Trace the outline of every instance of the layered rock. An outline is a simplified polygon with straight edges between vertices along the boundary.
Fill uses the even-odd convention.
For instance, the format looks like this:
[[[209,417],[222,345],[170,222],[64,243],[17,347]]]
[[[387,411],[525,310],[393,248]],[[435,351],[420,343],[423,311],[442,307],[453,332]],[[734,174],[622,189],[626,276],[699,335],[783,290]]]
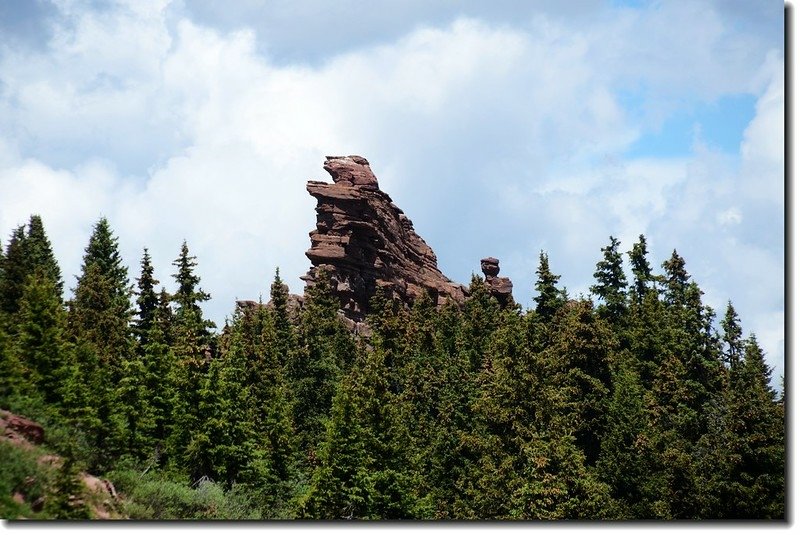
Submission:
[[[33,421],[5,410],[0,409],[0,436],[14,443],[27,442],[38,445],[43,443],[44,439],[44,430],[42,426]]]
[[[506,277],[498,277],[499,271],[499,260],[493,257],[481,258],[481,269],[485,277],[485,282],[491,294],[497,299],[501,306],[505,306],[513,301],[512,293],[513,285],[510,279]]]
[[[451,281],[439,270],[435,253],[415,231],[411,221],[386,193],[382,192],[367,160],[359,156],[328,156],[323,168],[332,176],[333,184],[317,181],[308,181],[307,190],[317,201],[317,218],[316,229],[310,233],[311,247],[305,254],[314,265],[303,278],[308,285],[313,285],[324,271],[330,278],[345,317],[360,322],[368,311],[369,298],[381,287],[391,296],[409,304],[426,292],[439,306],[449,299],[457,303],[463,302],[466,296],[466,288]]]

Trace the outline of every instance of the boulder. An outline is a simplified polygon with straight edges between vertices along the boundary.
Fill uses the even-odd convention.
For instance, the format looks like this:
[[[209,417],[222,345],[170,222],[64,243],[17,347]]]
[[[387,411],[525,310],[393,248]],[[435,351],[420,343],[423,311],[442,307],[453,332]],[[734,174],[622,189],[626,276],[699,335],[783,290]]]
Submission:
[[[0,410],[0,432],[3,432],[4,436],[13,441],[17,441],[20,437],[31,443],[38,445],[44,443],[44,430],[42,426],[31,420],[4,410]]]
[[[493,257],[481,258],[481,269],[485,277],[485,283],[491,293],[503,307],[513,302],[512,291],[513,285],[510,279],[506,277],[498,277],[499,271],[499,260]]]

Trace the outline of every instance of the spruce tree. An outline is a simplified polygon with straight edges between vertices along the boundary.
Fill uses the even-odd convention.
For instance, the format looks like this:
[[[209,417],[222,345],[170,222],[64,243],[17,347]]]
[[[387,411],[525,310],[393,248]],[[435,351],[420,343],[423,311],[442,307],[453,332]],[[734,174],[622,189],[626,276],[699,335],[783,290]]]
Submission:
[[[27,239],[24,226],[20,226],[14,229],[6,246],[3,262],[2,279],[0,279],[0,310],[10,316],[15,315],[19,308],[19,303],[29,271],[29,264],[27,250]]]
[[[648,254],[646,240],[644,235],[640,235],[638,242],[633,245],[632,249],[628,253],[634,279],[631,289],[635,302],[641,304],[653,281],[652,269],[647,258]]]
[[[597,283],[591,287],[591,291],[602,299],[604,304],[600,309],[601,315],[615,321],[621,318],[626,309],[626,301],[625,290],[627,286],[627,281],[622,266],[622,256],[618,249],[620,242],[611,235],[609,245],[600,249],[603,253],[603,259],[597,263],[596,270],[594,274]]]
[[[66,316],[57,284],[49,273],[46,273],[39,268],[33,276],[28,277],[20,302],[15,350],[17,359],[28,373],[28,379],[48,404],[59,404],[61,400],[61,390],[66,374],[66,368],[70,356],[65,334]]]
[[[212,360],[214,339],[210,330],[215,324],[204,318],[199,304],[210,299],[210,295],[199,288],[200,278],[194,271],[197,265],[196,257],[190,255],[186,241],[183,241],[179,257],[172,263],[178,270],[173,276],[179,286],[171,297],[176,306],[171,332],[172,346],[177,361],[170,379],[174,388],[171,402],[173,423],[167,443],[167,450],[170,458],[180,469],[191,470],[192,475],[210,475],[212,468],[207,464],[196,465],[192,459],[209,459],[197,453],[209,445],[202,441],[206,435],[196,433],[207,418],[213,403],[205,398],[208,392],[206,375]]]
[[[177,270],[173,277],[177,284],[177,290],[172,296],[172,300],[176,304],[175,319],[175,342],[178,346],[178,352],[200,360],[206,352],[211,352],[211,331],[215,326],[212,321],[204,319],[200,303],[210,300],[210,295],[199,288],[200,278],[195,272],[197,265],[196,257],[190,255],[186,240],[182,244],[179,256],[173,263]]]
[[[739,317],[730,301],[728,301],[725,315],[721,324],[723,331],[723,357],[729,368],[735,368],[741,361],[744,355],[744,342],[742,339],[742,330]]]
[[[689,287],[690,277],[685,267],[685,260],[678,254],[676,250],[673,250],[671,257],[662,264],[665,274],[661,279],[662,288],[667,304],[672,306],[677,305],[684,305],[686,300],[686,293]]]
[[[336,519],[340,518],[391,519],[413,518],[417,514],[415,498],[409,476],[404,428],[400,424],[395,399],[390,390],[384,355],[379,351],[366,351],[361,347],[358,359],[351,374],[341,384],[333,401],[332,414],[320,452],[320,463],[313,474],[310,491],[302,500],[302,513],[315,518]]]
[[[785,469],[786,449],[783,405],[778,402],[777,395],[771,384],[771,370],[765,361],[764,354],[755,337],[751,335],[744,343],[744,362],[732,371],[731,386],[734,393],[732,410],[734,433],[738,438],[737,448],[738,458],[733,470],[730,517],[749,519],[779,519],[785,517]]]
[[[536,312],[548,321],[555,313],[566,301],[566,291],[557,289],[556,285],[560,279],[560,275],[555,275],[550,271],[548,255],[542,251],[539,253],[539,266],[536,272],[538,277],[535,287],[538,294],[534,299]]]
[[[137,280],[138,295],[136,300],[137,306],[137,318],[135,321],[135,327],[137,336],[142,347],[148,345],[148,334],[152,326],[154,316],[159,304],[159,297],[154,290],[159,283],[154,277],[154,271],[148,250],[145,247],[141,263],[141,272],[140,276]]]
[[[278,348],[279,361],[282,367],[285,367],[289,359],[290,353],[295,350],[296,340],[295,341],[296,333],[291,321],[288,305],[288,286],[286,286],[280,277],[279,269],[276,268],[275,276],[270,288],[270,299],[274,313],[274,319],[276,335],[276,341]]]
[[[306,289],[306,298],[299,325],[299,350],[292,353],[287,366],[287,376],[294,394],[293,419],[300,438],[301,449],[313,458],[315,447],[324,434],[326,416],[329,412],[336,387],[343,373],[352,363],[355,347],[351,337],[338,317],[338,300],[334,294],[328,277],[324,270],[319,271],[315,285]]]
[[[54,282],[57,296],[61,301],[63,292],[63,281],[61,277],[61,272],[52,249],[51,244],[45,232],[41,217],[38,215],[31,215],[28,225],[28,232],[26,242],[29,266],[29,274],[39,271],[46,277]]]
[[[130,300],[132,293],[127,274],[127,268],[123,265],[117,241],[106,218],[101,218],[95,226],[85,251],[81,273],[77,281],[73,299],[70,303],[69,322],[71,333],[80,340],[91,344],[98,353],[102,364],[109,370],[111,380],[115,382],[119,379],[122,362],[131,356],[133,345],[132,331],[130,327],[133,313]]]
[[[590,302],[585,300],[573,302],[562,308],[554,318],[547,347],[544,352],[552,374],[551,380],[566,396],[563,415],[573,426],[572,431],[577,444],[586,456],[587,463],[594,465],[600,452],[600,443],[608,422],[607,412],[611,385],[611,367],[618,342],[606,322],[598,318]]]
[[[108,469],[109,464],[125,450],[125,408],[117,398],[117,388],[124,376],[128,361],[134,358],[134,339],[131,324],[133,313],[130,299],[132,291],[118,248],[118,242],[105,218],[101,218],[95,226],[85,251],[82,268],[68,311],[68,330],[76,347],[76,367],[70,381],[70,413],[81,419],[78,424],[87,430],[91,444],[97,456],[89,467],[93,469]],[[77,406],[76,403],[89,403],[89,406]],[[92,392],[87,399],[86,392]]]
[[[647,456],[648,430],[644,399],[645,392],[633,363],[626,359],[621,361],[613,372],[613,392],[608,407],[608,423],[606,431],[602,438],[600,456],[597,464],[599,477],[610,486],[612,495],[621,505],[621,514],[623,518],[645,518],[650,511],[647,497],[643,492],[648,474]]]

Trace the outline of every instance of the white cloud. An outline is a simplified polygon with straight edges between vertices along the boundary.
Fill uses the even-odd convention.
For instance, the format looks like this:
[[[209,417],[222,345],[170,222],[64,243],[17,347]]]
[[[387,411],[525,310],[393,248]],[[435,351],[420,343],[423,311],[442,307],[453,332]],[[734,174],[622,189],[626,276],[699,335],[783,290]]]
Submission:
[[[0,229],[4,234],[34,211],[42,214],[65,273],[75,274],[92,224],[100,214],[108,215],[135,277],[142,246],[151,248],[159,278],[170,287],[171,262],[185,237],[198,260],[204,288],[215,297],[206,310],[218,321],[231,311],[234,298],[255,298],[266,291],[276,265],[295,292],[309,263],[303,254],[314,222],[314,201],[304,191],[305,180],[324,178],[323,155],[361,153],[371,161],[383,187],[412,218],[419,233],[435,248],[444,273],[464,283],[485,254],[498,255],[520,301],[529,305],[538,250],[544,248],[571,292],[587,289],[601,248],[614,233],[627,249],[641,232],[648,236],[655,265],[677,247],[715,306],[731,297],[745,321],[776,349],[779,345],[770,324],[782,306],[782,283],[761,284],[763,276],[781,278],[782,249],[754,238],[782,206],[783,59],[776,51],[768,54],[762,38],[738,32],[713,6],[665,3],[640,10],[614,11],[614,18],[581,18],[580,26],[566,17],[536,16],[515,24],[490,24],[470,17],[416,27],[398,38],[332,56],[315,64],[278,64],[260,52],[259,41],[270,37],[251,28],[224,33],[189,21],[177,4],[129,2],[94,12],[80,3],[62,2],[62,18],[46,51],[5,49],[0,54],[0,192]],[[638,135],[687,102],[744,92],[759,94],[756,115],[745,133],[739,160],[720,155],[697,143],[694,154],[675,159],[626,159],[621,156]],[[640,92],[645,116],[625,107],[619,90]],[[760,296],[741,288],[765,287]]]

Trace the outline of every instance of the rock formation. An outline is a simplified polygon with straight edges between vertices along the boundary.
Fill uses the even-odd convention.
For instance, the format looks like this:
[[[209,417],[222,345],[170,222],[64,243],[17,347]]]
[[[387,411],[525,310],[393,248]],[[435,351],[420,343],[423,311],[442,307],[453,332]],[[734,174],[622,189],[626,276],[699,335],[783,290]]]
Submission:
[[[38,445],[43,443],[44,439],[44,430],[42,426],[31,420],[4,410],[0,409],[0,435],[5,439],[15,443],[27,442]]]
[[[378,186],[378,181],[365,158],[358,156],[328,156],[323,168],[332,176],[333,184],[317,181],[308,181],[307,190],[317,201],[317,218],[316,229],[310,232],[311,248],[305,253],[314,265],[302,279],[312,286],[324,270],[329,277],[341,304],[341,309],[346,317],[357,322],[363,319],[368,310],[369,298],[381,287],[388,295],[409,304],[426,292],[439,306],[449,299],[457,303],[464,302],[467,289],[445,277],[438,268],[435,253],[414,230],[412,222],[407,217]]]
[[[499,260],[493,257],[481,258],[481,269],[485,277],[485,282],[488,287],[491,294],[497,299],[501,306],[505,306],[513,301],[512,292],[513,285],[510,279],[506,277],[498,277],[499,271]]]

